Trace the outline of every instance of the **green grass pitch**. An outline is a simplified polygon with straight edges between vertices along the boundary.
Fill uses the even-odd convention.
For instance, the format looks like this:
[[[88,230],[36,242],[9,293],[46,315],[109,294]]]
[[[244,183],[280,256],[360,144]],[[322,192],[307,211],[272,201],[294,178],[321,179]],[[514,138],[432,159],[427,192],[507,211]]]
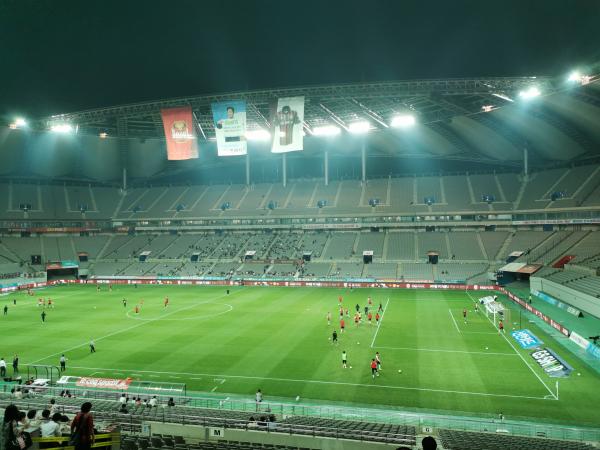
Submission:
[[[418,408],[492,414],[503,412],[506,417],[528,417],[573,424],[600,424],[600,377],[531,323],[523,324],[576,368],[569,378],[560,379],[559,399],[555,399],[555,378],[548,377],[508,334],[501,336],[483,313],[474,314],[472,297],[463,291],[368,289],[346,290],[330,288],[266,288],[234,287],[227,296],[225,287],[157,286],[114,286],[111,293],[105,285],[97,292],[95,286],[66,286],[41,289],[31,297],[22,291],[0,298],[0,307],[8,306],[8,315],[0,317],[0,353],[9,363],[17,352],[22,364],[58,364],[61,352],[68,357],[67,374],[177,382],[185,382],[190,390],[247,395],[250,399],[259,387],[266,398],[300,398],[304,401],[339,402],[349,405],[377,405],[398,408]],[[387,305],[380,326],[364,322],[357,329],[352,320],[356,303],[363,309],[370,294],[376,308],[380,302]],[[339,333],[338,295],[350,312],[345,333]],[[52,298],[56,306],[48,310],[45,324],[41,320],[37,297]],[[369,363],[377,350],[382,358],[381,376],[372,379]],[[341,354],[346,349],[351,370],[342,368]],[[339,334],[339,345],[334,346],[329,338],[335,328]],[[94,338],[98,352],[91,355],[88,344]],[[468,324],[462,320],[462,309],[468,308]],[[138,316],[132,310],[144,299]],[[332,313],[332,324],[327,326],[326,313]],[[163,297],[168,296],[171,304],[165,309]],[[122,297],[129,301],[126,309],[122,303]],[[513,310],[513,322],[519,314]]]

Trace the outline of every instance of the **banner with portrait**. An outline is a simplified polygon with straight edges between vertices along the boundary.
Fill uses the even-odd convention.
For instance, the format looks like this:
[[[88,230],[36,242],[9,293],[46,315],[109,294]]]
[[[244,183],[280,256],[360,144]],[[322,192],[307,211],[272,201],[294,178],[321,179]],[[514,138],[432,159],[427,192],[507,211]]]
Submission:
[[[216,137],[218,153],[219,156],[229,156],[244,155],[247,153],[246,128],[246,101],[237,101],[220,102],[211,104]]]
[[[187,106],[178,108],[162,109],[161,113],[166,141],[167,147],[167,154],[168,160],[185,160],[198,158],[198,146],[196,133],[194,125],[192,110],[191,106]]]
[[[273,111],[272,116],[272,153],[282,153],[303,150],[303,132],[304,110],[304,96],[295,97],[279,98]]]

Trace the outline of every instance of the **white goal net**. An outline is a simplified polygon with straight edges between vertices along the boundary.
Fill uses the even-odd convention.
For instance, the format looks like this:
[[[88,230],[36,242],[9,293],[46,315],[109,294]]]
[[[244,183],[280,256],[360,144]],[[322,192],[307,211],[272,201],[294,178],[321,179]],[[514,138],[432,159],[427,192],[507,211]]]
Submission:
[[[478,302],[483,305],[483,309],[487,316],[493,323],[496,328],[499,326],[499,322],[502,321],[505,328],[510,329],[510,310],[497,300],[497,296],[487,296],[479,299],[478,298]]]

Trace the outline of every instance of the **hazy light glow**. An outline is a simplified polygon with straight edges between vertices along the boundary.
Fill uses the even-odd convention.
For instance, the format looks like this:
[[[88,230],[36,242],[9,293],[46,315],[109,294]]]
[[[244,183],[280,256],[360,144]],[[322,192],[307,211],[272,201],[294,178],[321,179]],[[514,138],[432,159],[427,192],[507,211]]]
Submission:
[[[502,99],[510,102],[514,102],[514,100],[507,96],[503,94],[499,93],[493,93],[492,95]]]
[[[338,135],[341,133],[341,129],[339,127],[332,125],[326,125],[328,126],[323,126],[315,127],[313,130],[313,135],[318,136],[333,136]]]
[[[579,83],[582,85],[590,84],[589,83],[592,79],[592,77],[588,75],[584,75],[577,71],[574,71],[569,75],[568,80],[569,82],[574,83]]]
[[[271,135],[267,130],[261,129],[258,129],[254,130],[248,130],[246,133],[246,138],[250,141],[267,141],[271,139]]]
[[[391,122],[391,126],[393,127],[400,128],[410,127],[415,125],[416,121],[415,117],[412,115],[400,115],[394,117]]]
[[[365,121],[357,121],[359,122],[354,122],[349,124],[348,126],[348,130],[350,133],[359,134],[363,134],[368,132],[371,128],[371,126],[369,122]]]
[[[25,119],[20,117],[17,117],[13,122],[9,124],[9,128],[14,130],[27,127],[27,123]]]
[[[102,139],[104,139],[108,137],[108,133],[104,132],[100,132],[102,133],[99,133],[99,137]]]
[[[64,123],[60,124],[55,124],[50,127],[51,132],[62,133],[71,133],[75,130],[74,129],[72,125],[67,123]]]
[[[542,94],[536,86],[532,86],[526,90],[519,92],[519,96],[525,100],[530,99],[538,96]]]

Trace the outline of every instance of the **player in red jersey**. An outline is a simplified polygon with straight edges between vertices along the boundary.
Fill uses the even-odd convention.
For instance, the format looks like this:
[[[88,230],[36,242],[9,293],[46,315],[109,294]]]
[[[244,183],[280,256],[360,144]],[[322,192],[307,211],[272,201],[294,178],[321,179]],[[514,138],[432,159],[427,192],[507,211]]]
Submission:
[[[140,306],[136,305],[134,310],[135,314],[139,314],[139,307]]]
[[[338,297],[339,304],[340,303],[344,302],[343,301],[343,299],[341,295]]]
[[[355,326],[358,327],[359,325],[359,319],[360,321],[359,315],[357,312],[354,317]]]
[[[342,307],[340,307],[340,317],[343,317],[344,313],[344,311]]]
[[[375,317],[377,325],[378,324],[379,324],[380,317],[379,312],[377,312]]]
[[[503,321],[501,319],[498,324],[499,333],[500,332],[505,333]]]
[[[372,305],[372,300],[370,296],[368,298],[368,305]]]
[[[54,306],[51,298],[48,298],[48,308],[54,308]]]
[[[370,325],[372,325],[372,313],[373,312],[369,311],[368,316],[368,320]]]
[[[345,322],[343,318],[340,321],[340,327],[341,331],[339,332],[343,333],[345,329]]]
[[[372,361],[370,365],[372,372],[372,377],[374,380],[375,376],[379,376],[379,374],[377,368],[377,363],[375,359],[372,359]]]

